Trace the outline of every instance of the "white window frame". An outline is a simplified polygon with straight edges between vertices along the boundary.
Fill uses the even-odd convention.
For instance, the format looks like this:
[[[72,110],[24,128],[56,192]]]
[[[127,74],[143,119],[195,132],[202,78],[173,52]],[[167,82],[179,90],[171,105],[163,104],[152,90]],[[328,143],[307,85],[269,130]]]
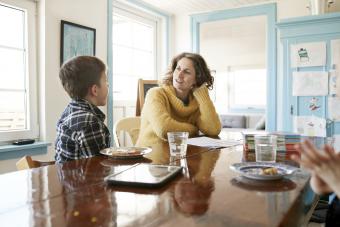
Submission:
[[[38,109],[37,96],[38,92],[37,91],[37,43],[36,44],[37,36],[37,1],[29,0],[0,0],[1,4],[12,8],[16,8],[25,12],[25,33],[24,31],[25,39],[25,44],[24,48],[28,48],[25,51],[26,57],[27,63],[26,61],[25,77],[27,93],[28,95],[26,101],[26,129],[23,130],[3,131],[0,132],[0,143],[4,143],[20,139],[31,138],[35,139],[40,137],[39,136]]]

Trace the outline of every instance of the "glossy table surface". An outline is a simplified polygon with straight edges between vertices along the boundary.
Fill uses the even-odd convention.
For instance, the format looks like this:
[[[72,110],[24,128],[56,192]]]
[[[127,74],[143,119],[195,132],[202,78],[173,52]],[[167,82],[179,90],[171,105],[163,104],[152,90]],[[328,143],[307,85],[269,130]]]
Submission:
[[[212,149],[188,146],[188,153],[186,158],[174,160],[170,158],[167,144],[156,144],[146,158],[131,160],[117,160],[102,156],[68,162],[64,164],[50,166],[0,175],[0,226],[248,226],[301,226],[307,212],[311,207],[315,197],[308,184],[309,175],[303,171],[299,171],[291,177],[282,180],[265,182],[249,180],[230,170],[229,165],[236,162],[240,162],[242,158],[242,146],[222,149]],[[181,165],[185,167],[182,174],[160,188],[150,189],[107,185],[103,179],[110,174],[121,171],[136,163],[164,164]]]

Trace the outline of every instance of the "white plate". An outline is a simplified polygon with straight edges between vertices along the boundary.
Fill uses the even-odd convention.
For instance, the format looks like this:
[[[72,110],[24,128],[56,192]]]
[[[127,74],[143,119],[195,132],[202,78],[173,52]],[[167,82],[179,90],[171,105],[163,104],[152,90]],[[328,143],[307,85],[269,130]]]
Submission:
[[[235,171],[241,174],[245,177],[258,180],[275,180],[283,178],[284,176],[288,176],[293,174],[298,168],[292,166],[286,165],[279,163],[273,163],[251,162],[244,162],[242,163],[237,163],[230,165],[230,168]],[[269,167],[273,167],[277,169],[278,173],[274,175],[266,175],[262,174],[262,169],[267,168],[271,168]]]
[[[152,151],[152,149],[147,147],[119,147],[117,148],[113,147],[109,147],[111,148],[107,148],[100,151],[100,153],[111,158],[125,159],[136,158],[140,158],[144,155]]]

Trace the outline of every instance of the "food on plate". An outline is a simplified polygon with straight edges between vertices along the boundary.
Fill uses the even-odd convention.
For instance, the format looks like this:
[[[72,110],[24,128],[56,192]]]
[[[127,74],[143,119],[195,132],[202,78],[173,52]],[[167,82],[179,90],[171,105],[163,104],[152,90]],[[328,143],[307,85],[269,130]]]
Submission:
[[[128,155],[126,156],[131,155],[140,155],[141,153],[141,151],[136,149],[114,149],[116,150],[112,150],[112,155],[114,156],[118,155],[121,156]]]
[[[278,169],[274,167],[265,167],[267,168],[262,168],[261,171],[261,175],[277,175],[278,173]]]

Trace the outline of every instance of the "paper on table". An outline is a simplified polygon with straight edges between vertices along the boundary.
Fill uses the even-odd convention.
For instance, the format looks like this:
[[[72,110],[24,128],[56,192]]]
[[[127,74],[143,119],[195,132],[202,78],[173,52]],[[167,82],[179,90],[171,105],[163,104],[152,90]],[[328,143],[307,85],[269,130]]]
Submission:
[[[227,140],[215,139],[207,137],[196,137],[194,138],[189,138],[188,140],[188,144],[197,146],[206,147],[222,148],[226,147],[230,147],[242,144],[240,141],[234,140]]]

